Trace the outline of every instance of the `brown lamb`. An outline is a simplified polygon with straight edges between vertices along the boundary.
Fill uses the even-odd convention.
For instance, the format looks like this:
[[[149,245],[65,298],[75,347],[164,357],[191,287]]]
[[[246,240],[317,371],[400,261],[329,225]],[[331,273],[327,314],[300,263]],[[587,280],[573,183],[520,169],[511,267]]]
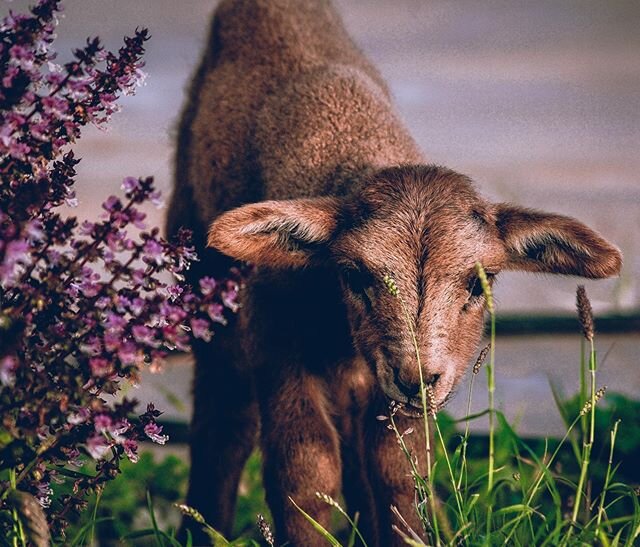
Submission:
[[[487,201],[477,194],[467,177],[427,162],[395,112],[386,83],[350,39],[333,7],[325,0],[223,0],[215,12],[205,53],[192,83],[180,126],[175,187],[166,224],[170,235],[183,225],[193,230],[202,260],[191,274],[193,281],[204,275],[223,277],[234,260],[256,264],[242,295],[243,305],[232,323],[209,344],[197,345],[191,449],[191,476],[187,502],[201,511],[209,523],[227,535],[231,531],[240,472],[257,442],[262,449],[267,500],[273,515],[277,541],[302,546],[325,544],[289,499],[328,527],[331,508],[314,495],[318,490],[337,498],[343,493],[350,512],[360,512],[360,529],[371,547],[401,544],[389,506],[395,504],[416,532],[422,530],[413,506],[415,489],[393,434],[375,416],[387,412],[389,400],[405,404],[398,418],[400,429],[410,427],[420,407],[418,362],[400,300],[389,293],[382,279],[392,275],[414,328],[425,381],[431,386],[437,407],[444,405],[466,369],[482,335],[484,299],[473,265],[481,261],[491,279],[504,269],[604,278],[620,273],[621,253],[588,227],[570,218]],[[420,426],[407,439],[417,455],[424,446]]]

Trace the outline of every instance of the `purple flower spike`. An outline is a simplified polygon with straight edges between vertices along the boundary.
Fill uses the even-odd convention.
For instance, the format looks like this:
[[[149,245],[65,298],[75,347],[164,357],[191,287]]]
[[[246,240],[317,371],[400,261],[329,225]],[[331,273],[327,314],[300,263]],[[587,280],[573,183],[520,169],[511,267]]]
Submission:
[[[55,543],[61,543],[70,515],[82,508],[89,494],[117,475],[121,460],[137,461],[139,442],[151,440],[162,445],[169,439],[156,420],[161,414],[151,405],[137,418],[137,401],[122,396],[121,387],[138,382],[142,366],[158,372],[169,351],[188,351],[195,338],[208,342],[237,307],[242,274],[234,269],[226,279],[185,282],[185,274],[197,258],[187,230],[182,230],[174,242],[165,240],[157,227],[145,228],[148,208],[162,205],[162,197],[151,178],[124,178],[121,195],[105,199],[100,217],[80,222],[61,207],[78,205],[75,187],[78,160],[71,149],[89,123],[102,129],[119,108],[119,97],[133,93],[144,80],[142,56],[148,36],[146,29],[137,30],[116,53],[105,51],[98,39],[91,39],[60,62],[52,48],[60,0],[39,0],[28,14],[11,14],[0,22],[0,304],[0,411],[7,444],[24,447],[13,455],[12,466],[20,471],[18,489],[34,494],[43,505]],[[67,480],[65,473],[54,473],[58,466],[78,466],[91,457],[93,468],[64,489],[51,489],[51,483]],[[0,537],[11,537],[12,529],[0,518]]]

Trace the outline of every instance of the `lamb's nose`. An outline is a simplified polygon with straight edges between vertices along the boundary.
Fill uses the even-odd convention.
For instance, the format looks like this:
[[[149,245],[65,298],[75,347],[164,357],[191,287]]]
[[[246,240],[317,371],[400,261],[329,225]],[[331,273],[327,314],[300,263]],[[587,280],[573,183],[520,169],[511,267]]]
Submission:
[[[404,381],[399,377],[396,382],[396,385],[401,392],[402,393],[409,398],[412,398],[418,395],[420,390],[420,384],[411,382],[408,383]]]
[[[397,387],[401,392],[403,394],[409,398],[417,397],[420,393],[420,382],[418,377],[417,381],[413,379],[409,381],[403,377],[403,374],[396,370],[395,377],[395,382]],[[425,385],[430,385],[435,388],[435,385],[440,377],[440,374],[423,375],[423,381]]]

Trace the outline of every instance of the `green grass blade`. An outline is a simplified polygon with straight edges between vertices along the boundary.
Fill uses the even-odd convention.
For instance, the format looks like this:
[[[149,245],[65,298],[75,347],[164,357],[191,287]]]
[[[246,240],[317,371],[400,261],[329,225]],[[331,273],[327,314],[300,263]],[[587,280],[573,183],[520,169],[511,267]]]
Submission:
[[[339,541],[328,531],[318,522],[301,508],[296,503],[290,496],[289,499],[296,508],[307,520],[327,541],[331,545],[335,547],[342,547]]]

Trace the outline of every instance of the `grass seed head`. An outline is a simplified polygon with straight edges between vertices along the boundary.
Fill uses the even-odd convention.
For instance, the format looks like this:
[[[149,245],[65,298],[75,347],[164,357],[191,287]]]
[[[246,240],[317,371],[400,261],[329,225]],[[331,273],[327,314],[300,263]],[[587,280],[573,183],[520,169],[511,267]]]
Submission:
[[[397,297],[398,297],[399,293],[399,290],[396,282],[389,274],[385,274],[383,281],[388,291],[392,296]]]
[[[482,365],[484,362],[491,347],[491,344],[489,343],[482,349],[473,367],[472,371],[474,375],[478,374],[480,370]]]
[[[583,416],[590,412],[592,408],[591,400],[587,400],[580,413],[581,416]],[[595,396],[595,402],[597,403],[604,395],[608,386],[604,386],[596,391]]]
[[[185,504],[174,504],[180,511],[184,515],[189,517],[199,524],[204,524],[205,520],[202,514],[196,509]]]
[[[275,543],[275,539],[271,529],[268,523],[262,514],[258,514],[257,519],[257,524],[261,534],[269,546],[274,547]]]
[[[592,306],[587,296],[585,288],[582,284],[577,287],[576,299],[577,309],[580,323],[582,328],[583,334],[587,341],[593,341],[594,335],[594,322]]]
[[[486,306],[489,312],[492,313],[494,312],[494,306],[491,285],[484,269],[480,262],[476,262],[475,266],[476,272],[480,281],[486,301]]]
[[[435,395],[433,388],[431,384],[425,386],[425,390],[427,406],[427,410],[430,415],[435,416],[438,410],[436,402]]]

